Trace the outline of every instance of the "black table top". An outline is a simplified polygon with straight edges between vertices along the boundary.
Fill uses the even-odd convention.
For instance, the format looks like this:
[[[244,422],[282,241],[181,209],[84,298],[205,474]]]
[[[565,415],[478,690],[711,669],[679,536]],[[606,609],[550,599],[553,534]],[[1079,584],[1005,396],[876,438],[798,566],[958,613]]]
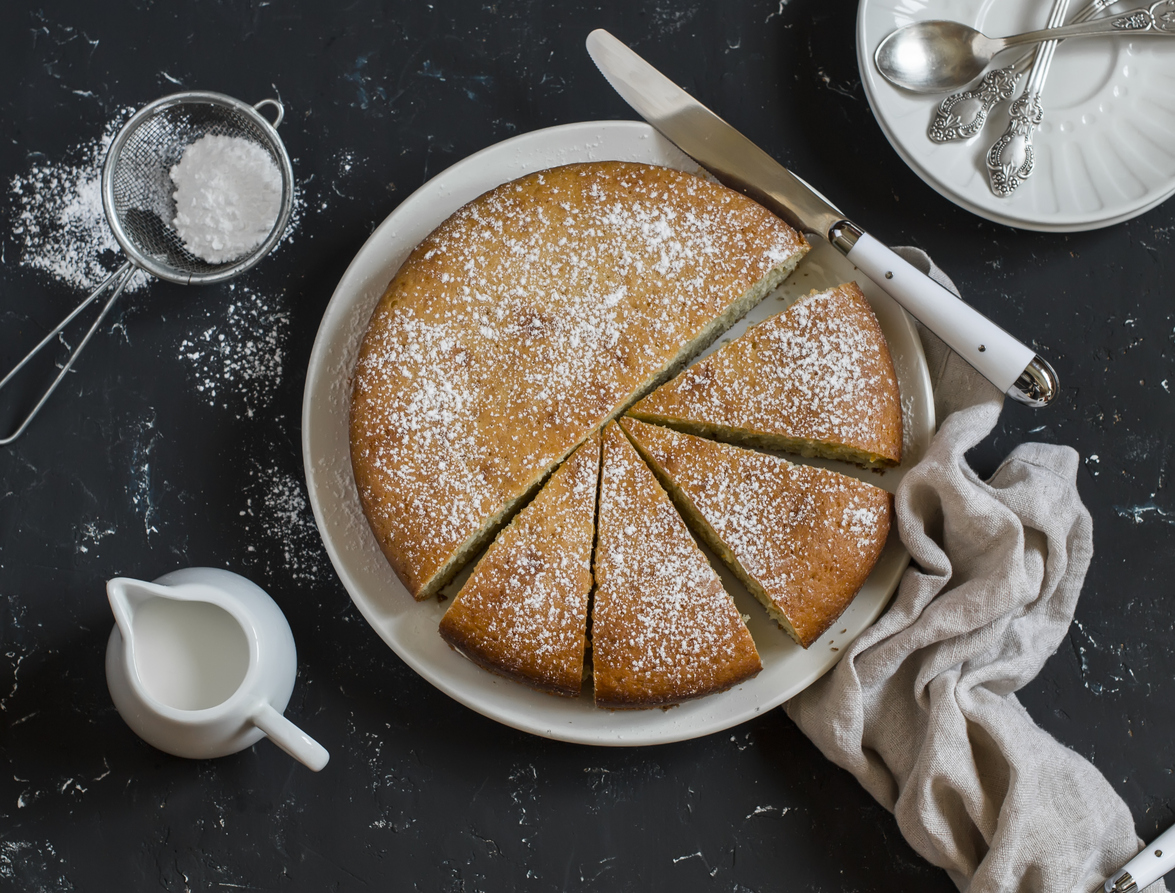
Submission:
[[[232,285],[185,288],[156,281],[125,296],[27,434],[0,456],[0,888],[48,890],[214,889],[631,890],[951,890],[951,882],[906,846],[893,819],[844,772],[827,763],[780,709],[703,740],[641,749],[598,749],[543,740],[503,727],[446,698],[408,669],[363,621],[331,569],[306,502],[300,448],[300,400],[310,348],[332,288],[373,227],[428,177],[484,146],[521,132],[570,121],[634,117],[599,77],[582,46],[592,27],[608,27],[889,242],[925,247],[977,307],[1051,358],[1065,387],[1057,405],[1041,412],[1008,405],[996,432],[972,457],[982,473],[1024,439],[1071,444],[1084,457],[1079,486],[1095,520],[1095,554],[1070,636],[1020,698],[1041,725],[1098,766],[1129,803],[1144,838],[1172,823],[1175,718],[1162,705],[1175,694],[1168,587],[1175,576],[1175,502],[1167,487],[1175,441],[1172,268],[1175,202],[1107,230],[1067,235],[1018,232],[976,218],[937,195],[899,161],[872,118],[856,71],[853,3],[764,0],[739,4],[464,2],[61,2],[49,5],[0,4],[0,221],[0,359],[15,361],[84,294],[87,263],[113,268],[113,252],[94,255],[92,175],[101,137],[136,107],[181,88],[220,90],[251,102],[278,94],[288,110],[281,128],[301,191],[295,230],[273,255]],[[139,741],[112,708],[102,665],[112,622],[103,582],[117,574],[149,579],[184,565],[240,571],[268,590],[288,616],[298,645],[300,674],[287,714],[332,751],[330,766],[314,775],[265,741],[234,756],[199,762],[170,757]],[[78,227],[57,241],[34,230],[57,208]],[[2,403],[6,425],[37,383],[24,381]],[[71,210],[48,201],[76,182],[90,189]]]

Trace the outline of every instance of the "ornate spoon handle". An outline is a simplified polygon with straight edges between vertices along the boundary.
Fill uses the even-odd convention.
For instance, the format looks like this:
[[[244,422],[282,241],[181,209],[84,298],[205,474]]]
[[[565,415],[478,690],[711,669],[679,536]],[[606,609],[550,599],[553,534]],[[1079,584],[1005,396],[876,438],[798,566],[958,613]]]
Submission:
[[[1019,79],[1031,64],[1037,53],[1035,48],[1025,53],[1011,65],[988,72],[978,84],[967,90],[948,96],[937,109],[928,131],[929,138],[937,143],[969,139],[981,130],[995,104],[1010,98]],[[1120,0],[1093,0],[1072,19],[1073,24],[1087,22]]]
[[[1009,127],[988,152],[986,161],[992,190],[998,196],[1007,197],[1013,194],[1023,180],[1031,176],[1034,166],[1033,133],[1043,119],[1043,109],[1040,102],[1040,95],[1059,40],[1051,40],[1041,44],[1032,65],[1031,73],[1020,97],[1011,106]],[[1048,27],[1056,27],[1063,21],[1069,0],[1055,0]]]

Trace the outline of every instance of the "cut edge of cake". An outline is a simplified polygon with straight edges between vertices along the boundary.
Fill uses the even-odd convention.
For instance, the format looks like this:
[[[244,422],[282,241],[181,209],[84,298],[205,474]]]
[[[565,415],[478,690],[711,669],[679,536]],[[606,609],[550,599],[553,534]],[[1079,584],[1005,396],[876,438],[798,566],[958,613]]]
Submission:
[[[712,578],[711,590],[719,593],[722,604],[728,608],[726,620],[733,626],[740,654],[725,666],[727,678],[710,687],[675,694],[640,697],[613,692],[603,695],[598,684],[600,676],[593,663],[593,691],[595,706],[606,709],[642,709],[671,706],[693,699],[727,691],[751,679],[762,670],[762,661],[742,615],[730,594],[726,590],[709,560],[694,541],[684,520],[674,507],[673,500],[660,485],[655,474],[633,446],[632,441],[617,422],[605,427],[601,435],[601,465],[599,479],[600,496],[597,511],[597,541],[593,564],[595,580],[593,617],[598,604],[601,580],[597,572],[601,552],[605,547],[601,528],[604,515],[610,439],[616,438],[613,448],[628,451],[639,475],[643,469],[655,500],[661,500],[680,528],[686,551]]]
[[[697,374],[709,364],[722,362],[722,356],[742,349],[766,328],[786,324],[789,314],[808,300],[833,292],[841,292],[860,302],[862,309],[867,310],[871,329],[880,339],[880,360],[893,386],[892,392],[882,395],[894,415],[896,435],[883,453],[856,445],[796,436],[744,426],[739,427],[680,415],[669,415],[650,408],[657,402],[655,390],[634,404],[627,411],[628,416],[688,433],[733,444],[790,453],[810,458],[823,458],[844,461],[872,469],[886,469],[900,464],[903,444],[903,423],[897,377],[885,337],[866,298],[855,282],[848,282],[831,288],[813,289],[779,313],[750,327],[745,333],[663,386],[667,392],[683,385],[685,376]]]
[[[835,622],[855,597],[874,566],[887,539],[892,513],[892,497],[889,493],[888,510],[885,516],[885,536],[880,537],[875,553],[870,558],[868,571],[862,576],[861,581],[845,599],[839,611],[806,635],[801,635],[778,603],[757,579],[747,570],[722,537],[697,506],[685,489],[678,484],[641,440],[639,434],[642,427],[654,428],[658,427],[631,417],[619,421],[620,427],[668,493],[678,509],[699,536],[762,605],[768,614],[797,644],[806,649],[819,639]],[[794,465],[781,457],[757,454],[790,466]],[[884,493],[881,489],[858,481],[862,485]],[[665,428],[670,433],[683,434],[671,428]]]
[[[453,650],[489,672],[518,682],[540,691],[567,697],[579,696],[583,686],[587,645],[587,633],[591,596],[594,589],[593,565],[596,539],[601,446],[599,435],[589,438],[552,473],[533,500],[520,510],[500,532],[444,614],[439,625],[439,634]],[[551,511],[543,495],[554,492],[546,489],[561,480],[560,475],[574,475],[591,473],[591,495],[584,500],[590,504],[590,528],[585,546],[586,587],[579,591],[584,604],[579,619],[578,652],[575,671],[562,673],[558,680],[527,669],[525,660],[511,660],[490,653],[486,637],[478,638],[470,626],[477,620],[467,603],[476,587],[487,585],[482,575],[493,572],[515,556],[507,553],[527,544],[512,540],[512,532],[520,537],[526,537],[523,525],[543,521],[535,515]],[[591,472],[573,463],[592,464]],[[578,498],[574,491],[568,498]]]

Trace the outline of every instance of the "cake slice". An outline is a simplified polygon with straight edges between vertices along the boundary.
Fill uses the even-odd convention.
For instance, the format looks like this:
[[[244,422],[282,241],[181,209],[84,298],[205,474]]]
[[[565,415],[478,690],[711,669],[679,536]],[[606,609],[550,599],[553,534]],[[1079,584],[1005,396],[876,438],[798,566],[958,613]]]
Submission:
[[[652,165],[595,161],[538,172],[497,187],[458,210],[417,246],[394,277],[370,318],[354,371],[350,423],[351,460],[361,504],[378,544],[408,591],[421,600],[434,594],[483,547],[559,463],[607,421],[671,376],[786,277],[809,247],[803,237],[750,198],[694,175]]]
[[[782,458],[723,444],[627,418],[621,424],[661,479],[692,526],[762,603],[771,617],[805,649],[818,639],[844,611],[870,573],[886,541],[890,524],[892,496],[880,488],[829,470],[791,464]]]
[[[628,708],[662,706],[728,689],[754,676],[762,668],[758,653],[735,605],[662,488],[615,423],[604,428],[595,564],[596,588],[592,613],[592,666],[597,707]]]
[[[495,539],[442,618],[439,633],[451,647],[486,669],[544,691],[566,696],[579,696],[583,677],[587,616],[592,580],[591,568],[600,448],[598,435],[592,437],[558,468],[536,496]]]
[[[899,389],[888,345],[868,301],[854,282],[798,299],[789,309],[759,324],[650,394],[629,411],[633,417],[721,440],[812,456],[842,459],[869,467],[892,466],[901,461],[902,423]]]

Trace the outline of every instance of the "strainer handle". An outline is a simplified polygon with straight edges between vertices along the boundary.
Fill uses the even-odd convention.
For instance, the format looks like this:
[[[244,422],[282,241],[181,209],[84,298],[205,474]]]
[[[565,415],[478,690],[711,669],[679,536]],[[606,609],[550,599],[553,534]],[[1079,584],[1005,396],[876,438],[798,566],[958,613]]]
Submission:
[[[21,436],[61,382],[125,288],[136,268],[128,261],[106,279],[30,351],[0,382],[0,389],[4,388],[17,373],[87,307],[106,291],[113,290],[101,312],[77,347],[72,350],[57,376],[33,408],[12,434],[0,440],[0,446],[8,445]]]
[[[263,106],[273,106],[276,110],[276,116],[275,120],[271,122],[271,126],[276,130],[284,118],[284,107],[280,100],[272,98],[267,98],[258,102],[253,105],[253,109],[260,113]]]

